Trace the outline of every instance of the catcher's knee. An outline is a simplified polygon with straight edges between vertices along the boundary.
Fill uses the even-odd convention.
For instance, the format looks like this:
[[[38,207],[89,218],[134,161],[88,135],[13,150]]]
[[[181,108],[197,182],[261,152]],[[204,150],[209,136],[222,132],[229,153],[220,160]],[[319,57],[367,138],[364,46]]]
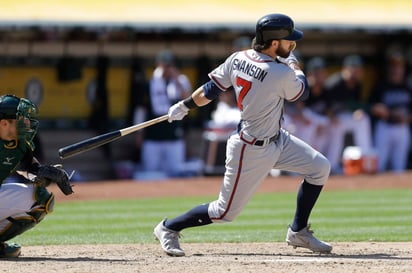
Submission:
[[[33,206],[32,205],[32,209],[28,214],[32,216],[38,222],[39,222],[48,214],[54,211],[54,195],[53,193],[49,193],[45,187],[41,186],[36,186],[34,193],[35,195],[35,202]]]
[[[0,230],[0,242],[7,241],[19,235],[32,228],[45,218],[45,216],[53,211],[54,207],[54,197],[53,193],[49,193],[44,187],[36,186],[34,193],[35,202],[32,207],[31,210],[24,215],[12,217],[9,217],[5,220],[9,222],[1,232]]]

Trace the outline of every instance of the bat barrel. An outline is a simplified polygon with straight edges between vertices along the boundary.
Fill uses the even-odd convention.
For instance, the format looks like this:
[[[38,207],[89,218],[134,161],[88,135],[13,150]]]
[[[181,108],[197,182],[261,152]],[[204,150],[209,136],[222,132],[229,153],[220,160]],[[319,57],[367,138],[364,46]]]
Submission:
[[[158,123],[164,121],[168,119],[168,115],[164,115],[154,119],[144,122],[140,124],[128,127],[120,130],[114,131],[104,134],[88,139],[82,141],[59,149],[59,156],[62,160],[70,157],[101,146],[108,143],[113,141],[121,137],[132,133],[147,127]]]
[[[120,131],[114,131],[108,133],[91,138],[59,149],[59,156],[61,159],[65,159],[70,157],[87,151],[101,146],[117,139],[121,137],[121,135]]]

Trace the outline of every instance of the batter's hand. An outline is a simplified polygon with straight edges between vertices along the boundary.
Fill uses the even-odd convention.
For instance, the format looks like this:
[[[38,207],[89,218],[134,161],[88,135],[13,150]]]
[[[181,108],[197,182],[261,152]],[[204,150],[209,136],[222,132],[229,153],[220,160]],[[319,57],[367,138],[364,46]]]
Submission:
[[[290,52],[290,54],[288,58],[287,57],[287,62],[289,65],[293,63],[295,64],[299,64],[299,62],[297,58],[293,53],[294,52]]]
[[[168,122],[170,123],[176,120],[181,120],[188,114],[189,110],[189,108],[184,105],[183,101],[181,101],[173,105],[169,108],[168,115]]]
[[[299,64],[299,62],[296,57],[293,53],[294,52],[290,52],[290,54],[287,58],[283,58],[279,56],[278,55],[278,59],[282,62],[285,63],[289,66],[296,64]]]

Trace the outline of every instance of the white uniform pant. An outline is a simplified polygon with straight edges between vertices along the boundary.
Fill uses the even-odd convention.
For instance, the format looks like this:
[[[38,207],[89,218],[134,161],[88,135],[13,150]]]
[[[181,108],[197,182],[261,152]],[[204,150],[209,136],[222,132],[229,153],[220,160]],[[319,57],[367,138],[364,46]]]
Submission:
[[[408,124],[389,124],[385,122],[378,121],[375,128],[375,141],[376,149],[378,156],[378,170],[381,172],[385,171],[389,162],[389,170],[396,172],[401,172],[405,170],[407,166],[410,144],[411,133]]]
[[[338,118],[337,122],[332,122],[329,127],[328,134],[328,139],[327,150],[325,153],[327,157],[331,162],[332,170],[335,171],[339,169],[341,163],[342,157],[342,153],[344,146],[344,138],[346,133],[351,132],[353,135],[355,145],[361,148],[362,152],[369,153],[372,148],[372,139],[370,119],[368,115],[365,114],[357,116],[352,113],[343,113],[338,115],[337,119]]]
[[[167,141],[157,141],[145,140],[142,147],[142,163],[144,171],[151,172],[158,172],[163,173],[167,176],[178,176],[182,172],[184,168],[185,156],[185,145],[183,140]]]
[[[303,114],[304,118],[310,122],[306,123],[295,119],[284,113],[284,128],[285,128],[294,135],[309,144],[317,150],[321,152],[324,152],[326,148],[328,136],[327,127],[329,125],[329,121],[328,117],[319,114],[309,109],[304,109]]]
[[[326,181],[329,175],[330,167],[329,161],[321,154],[315,150],[309,145],[285,131],[281,129],[279,139],[275,142],[270,143],[264,146],[259,146],[247,144],[241,140],[238,134],[234,134],[228,139],[226,153],[226,170],[220,194],[218,200],[214,201],[210,203],[208,212],[210,217],[213,222],[221,222],[232,221],[238,216],[262,182],[267,177],[269,172],[273,168],[302,174],[308,183],[316,185],[323,185]]]
[[[0,232],[10,223],[6,218],[11,217],[27,216],[27,212],[31,211],[31,208],[35,202],[34,197],[34,184],[10,183],[6,183],[1,185],[0,190]]]

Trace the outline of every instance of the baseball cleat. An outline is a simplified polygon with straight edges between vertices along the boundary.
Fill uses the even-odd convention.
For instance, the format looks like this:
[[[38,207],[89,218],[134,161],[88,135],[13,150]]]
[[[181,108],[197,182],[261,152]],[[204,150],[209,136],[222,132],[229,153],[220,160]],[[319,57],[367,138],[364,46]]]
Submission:
[[[20,255],[21,251],[21,246],[17,244],[13,243],[8,243],[0,242],[0,258],[16,258]]]
[[[156,238],[160,243],[162,248],[165,252],[167,254],[171,256],[185,256],[185,253],[181,248],[179,243],[180,233],[167,228],[164,225],[164,221],[165,223],[166,219],[163,219],[154,229],[154,235]]]
[[[286,241],[287,243],[295,248],[300,247],[309,249],[313,251],[313,252],[326,253],[330,253],[332,249],[331,245],[325,242],[319,240],[313,236],[313,231],[309,229],[309,226],[297,232],[295,232],[289,227],[287,232]]]

